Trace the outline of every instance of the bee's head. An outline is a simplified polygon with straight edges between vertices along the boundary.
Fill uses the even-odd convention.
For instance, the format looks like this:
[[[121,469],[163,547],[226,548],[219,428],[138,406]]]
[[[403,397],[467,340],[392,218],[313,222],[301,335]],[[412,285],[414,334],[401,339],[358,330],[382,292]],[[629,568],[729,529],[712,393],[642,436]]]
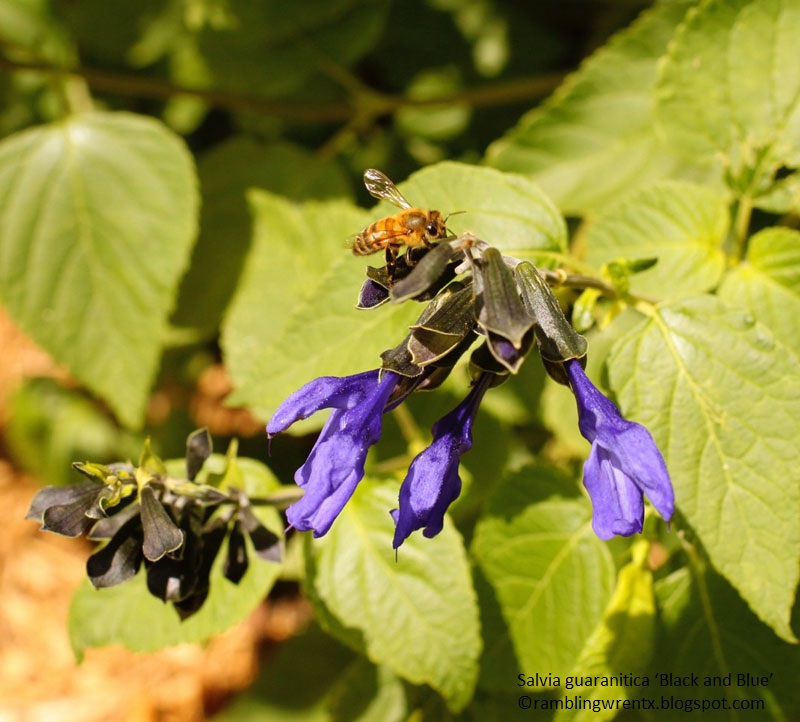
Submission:
[[[426,234],[432,239],[445,238],[448,232],[446,226],[446,219],[443,219],[441,213],[438,211],[432,210],[430,212],[428,221],[425,228]]]

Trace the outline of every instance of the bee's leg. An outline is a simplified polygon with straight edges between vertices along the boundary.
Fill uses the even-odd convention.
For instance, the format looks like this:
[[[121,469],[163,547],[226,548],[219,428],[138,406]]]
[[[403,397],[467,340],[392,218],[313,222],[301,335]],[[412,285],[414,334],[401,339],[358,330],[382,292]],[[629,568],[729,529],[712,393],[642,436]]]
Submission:
[[[393,286],[394,276],[396,269],[397,249],[392,246],[387,246],[385,250],[385,262],[387,274],[387,282],[389,287]]]

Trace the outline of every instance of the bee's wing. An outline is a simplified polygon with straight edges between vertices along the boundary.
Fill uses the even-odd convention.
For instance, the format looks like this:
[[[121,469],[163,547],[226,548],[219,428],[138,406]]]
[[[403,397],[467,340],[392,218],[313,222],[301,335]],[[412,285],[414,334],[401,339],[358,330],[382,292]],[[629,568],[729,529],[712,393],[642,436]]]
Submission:
[[[365,186],[370,194],[377,199],[382,200],[386,200],[399,207],[405,209],[411,208],[412,206],[388,177],[380,171],[375,169],[367,169],[364,173],[363,177]]]

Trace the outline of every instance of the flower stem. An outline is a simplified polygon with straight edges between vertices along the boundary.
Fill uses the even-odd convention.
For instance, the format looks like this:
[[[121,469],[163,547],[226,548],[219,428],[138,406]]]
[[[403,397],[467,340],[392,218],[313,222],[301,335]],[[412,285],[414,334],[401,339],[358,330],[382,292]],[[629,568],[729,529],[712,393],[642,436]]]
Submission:
[[[249,503],[253,506],[270,506],[281,509],[285,508],[299,500],[303,495],[303,490],[298,488],[288,488],[273,492],[264,497],[249,497]]]
[[[398,426],[403,437],[408,444],[411,455],[415,455],[425,448],[426,444],[421,431],[413,416],[405,404],[402,404],[393,410],[393,416]]]
[[[561,270],[552,271],[540,269],[540,272],[549,285],[572,287],[581,289],[592,288],[597,289],[610,298],[620,298],[620,294],[613,285],[597,277],[580,274],[571,274]],[[653,305],[658,303],[659,299],[648,295],[630,291],[625,294],[625,298]]]

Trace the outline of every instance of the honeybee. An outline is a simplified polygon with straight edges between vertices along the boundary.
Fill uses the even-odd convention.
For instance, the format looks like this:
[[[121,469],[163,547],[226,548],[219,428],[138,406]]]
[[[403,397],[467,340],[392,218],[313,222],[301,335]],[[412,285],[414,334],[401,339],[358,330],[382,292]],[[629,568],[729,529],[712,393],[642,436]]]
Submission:
[[[399,213],[381,219],[373,223],[356,235],[352,242],[353,255],[370,255],[383,250],[385,255],[388,285],[392,286],[396,265],[396,260],[400,249],[430,248],[436,242],[448,237],[449,233],[446,227],[446,220],[438,210],[429,210],[413,207],[389,178],[383,173],[375,169],[367,169],[363,176],[365,185],[369,193],[377,199],[387,201],[402,209]],[[408,264],[413,265],[407,251]]]

